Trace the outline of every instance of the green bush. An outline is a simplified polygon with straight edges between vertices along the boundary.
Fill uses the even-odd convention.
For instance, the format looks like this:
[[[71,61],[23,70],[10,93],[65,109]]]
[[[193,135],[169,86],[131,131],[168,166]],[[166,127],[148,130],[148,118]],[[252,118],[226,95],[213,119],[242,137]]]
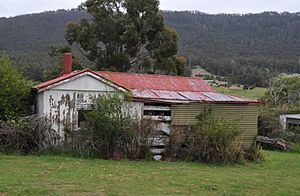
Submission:
[[[9,59],[5,57],[0,57],[0,122],[1,120],[5,121],[9,119],[15,119],[26,114],[30,113],[31,99],[32,101],[30,92],[34,82],[32,82],[23,78],[21,74],[15,69],[11,65],[11,63]]]
[[[300,136],[299,132],[292,130],[285,130],[287,131],[283,131],[281,137],[282,138],[286,140],[291,143],[299,143],[300,145]]]
[[[273,134],[280,131],[280,124],[279,115],[273,112],[267,112],[260,114],[258,118],[258,135],[262,136],[266,136],[269,137]]]
[[[226,121],[211,114],[209,111],[205,110],[204,112],[197,116],[198,123],[194,126],[188,126],[178,127],[174,129],[172,134],[170,138],[170,142],[166,150],[166,159],[170,159],[191,160],[212,163],[224,164],[225,163],[233,163],[242,160],[243,156],[243,151],[242,146],[240,140],[240,135],[242,132],[236,123]]]
[[[138,119],[135,113],[130,106],[130,102],[122,100],[119,94],[112,94],[112,95],[102,96],[97,100],[92,109],[86,116],[86,126],[83,131],[84,139],[90,146],[95,154],[99,157],[107,159],[118,159],[122,158],[135,159],[143,159],[149,148],[148,138],[153,130],[150,122],[142,121]]]

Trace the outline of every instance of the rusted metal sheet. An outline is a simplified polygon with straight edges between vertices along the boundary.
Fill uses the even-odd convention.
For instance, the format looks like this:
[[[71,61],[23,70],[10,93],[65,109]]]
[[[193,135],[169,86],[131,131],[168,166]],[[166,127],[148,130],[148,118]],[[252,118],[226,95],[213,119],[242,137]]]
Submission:
[[[133,97],[138,99],[167,100],[172,100],[177,102],[178,103],[182,102],[186,103],[187,102],[202,102],[219,103],[217,102],[224,103],[257,103],[257,101],[244,98],[237,97],[214,92],[183,92],[169,91],[147,90],[133,90]]]
[[[179,91],[203,92],[216,92],[210,85],[205,82],[200,78],[192,77],[187,77],[171,76],[159,75],[139,74],[131,73],[109,72],[96,72],[101,76],[125,88],[131,89],[148,90],[156,90]]]
[[[157,90],[133,90],[132,93],[134,98],[138,98],[153,99],[162,99],[179,100],[189,100],[187,99],[179,94],[179,93],[175,91]]]
[[[189,101],[205,101],[210,102],[208,101],[213,101],[212,99],[204,95],[203,92],[179,92],[182,96],[186,97]]]
[[[228,102],[232,103],[236,102],[240,103],[247,102],[251,103],[249,102],[256,102],[258,101],[248,99],[246,98],[237,97],[229,95],[219,93],[211,92],[203,92],[202,94],[206,96],[212,100],[214,102]]]

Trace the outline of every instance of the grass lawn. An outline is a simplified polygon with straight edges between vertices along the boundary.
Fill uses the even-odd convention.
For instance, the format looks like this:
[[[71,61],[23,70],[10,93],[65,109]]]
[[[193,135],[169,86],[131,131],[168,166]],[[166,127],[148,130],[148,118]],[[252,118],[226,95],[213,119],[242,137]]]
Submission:
[[[215,87],[216,90],[221,93],[237,96],[249,98],[254,99],[258,99],[263,97],[264,96],[267,89],[265,88],[263,88],[257,87],[252,90],[244,90],[241,88],[231,88],[219,87]]]
[[[223,166],[218,166],[194,163],[146,162],[114,161],[96,160],[85,160],[67,157],[47,156],[0,156],[0,194],[17,195],[64,195],[69,194],[82,195],[172,195],[176,194],[213,195],[300,195],[300,154],[275,152],[265,151],[266,161],[262,163],[246,163],[241,165]]]

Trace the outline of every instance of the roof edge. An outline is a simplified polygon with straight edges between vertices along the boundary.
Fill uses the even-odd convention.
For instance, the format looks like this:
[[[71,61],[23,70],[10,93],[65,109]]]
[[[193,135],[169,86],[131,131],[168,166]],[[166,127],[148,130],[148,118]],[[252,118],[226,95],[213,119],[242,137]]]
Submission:
[[[119,88],[126,91],[130,91],[130,89],[128,89],[110,80],[109,80],[102,76],[98,74],[94,71],[89,68],[82,70],[78,70],[74,71],[67,75],[63,75],[51,80],[44,82],[33,87],[31,88],[40,92],[41,91],[42,91],[46,88],[50,87],[64,81],[81,75],[86,73],[90,73],[102,79],[103,80],[107,81],[108,84],[111,85],[116,88],[120,87]]]

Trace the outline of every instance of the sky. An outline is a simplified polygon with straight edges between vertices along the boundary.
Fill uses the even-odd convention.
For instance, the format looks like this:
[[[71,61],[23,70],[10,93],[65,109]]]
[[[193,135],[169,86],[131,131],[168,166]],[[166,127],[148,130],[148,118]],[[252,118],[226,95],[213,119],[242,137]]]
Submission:
[[[259,13],[265,11],[273,11],[282,12],[286,11],[291,12],[300,12],[300,0],[160,0],[161,5],[160,6],[160,10],[195,10],[203,12],[212,14],[223,13],[238,13],[242,14],[249,13]],[[75,8],[85,0],[0,0],[0,17],[10,17],[23,14],[36,13],[60,9],[68,9]]]

